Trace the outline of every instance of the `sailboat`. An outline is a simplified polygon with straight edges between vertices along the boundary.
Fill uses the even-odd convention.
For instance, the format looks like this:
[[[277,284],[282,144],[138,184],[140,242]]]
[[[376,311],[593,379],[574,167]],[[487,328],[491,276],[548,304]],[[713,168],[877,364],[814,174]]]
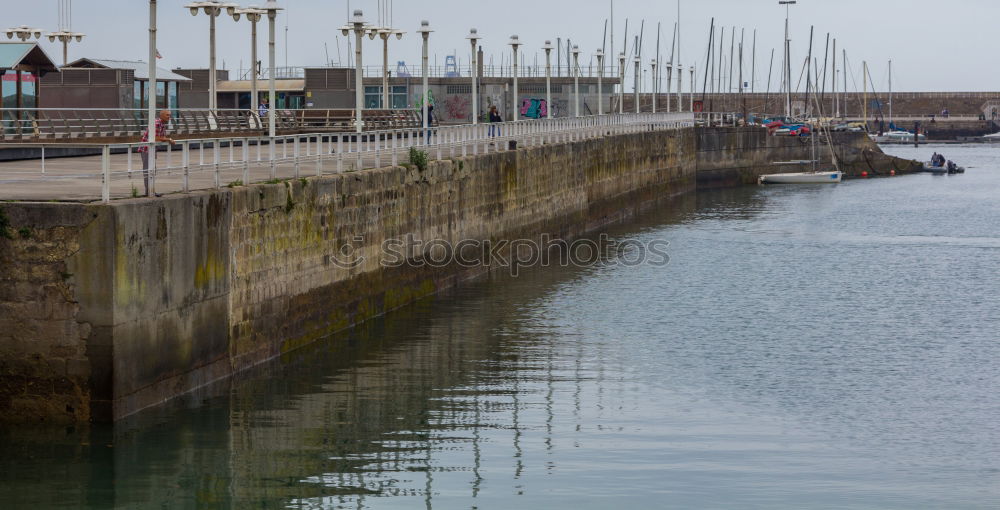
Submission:
[[[890,131],[880,135],[872,134],[872,139],[877,143],[889,144],[894,143],[904,144],[913,143],[926,142],[926,135],[919,133],[915,133],[897,128],[894,123],[893,110],[892,67],[892,62],[890,59],[888,68],[889,84],[889,121]]]
[[[762,175],[758,178],[758,184],[802,184],[841,183],[844,173],[840,171],[833,145],[829,125],[823,126],[817,121],[817,126],[826,137],[831,153],[832,162],[836,170],[830,171],[817,171],[816,141],[817,133],[812,133],[812,159],[808,161],[800,161],[784,162],[775,164],[796,164],[812,163],[813,170],[809,172],[785,173]],[[817,118],[822,118],[822,108],[815,94],[815,87],[811,87],[812,80],[808,62],[812,61],[812,48],[810,42],[810,50],[807,59],[807,98],[811,96],[816,108]]]

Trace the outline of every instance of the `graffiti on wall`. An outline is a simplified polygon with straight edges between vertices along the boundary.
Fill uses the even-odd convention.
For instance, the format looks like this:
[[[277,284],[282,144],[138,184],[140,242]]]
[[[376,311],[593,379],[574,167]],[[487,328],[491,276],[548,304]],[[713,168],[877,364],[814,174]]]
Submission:
[[[413,102],[414,108],[418,110],[422,110],[423,106],[423,99],[422,94],[415,94]],[[428,101],[428,105],[435,105],[436,103],[433,92],[433,90],[428,90],[427,95]]]
[[[445,118],[451,120],[468,120],[471,114],[471,101],[469,97],[465,95],[453,95],[444,100],[444,108]]]
[[[523,98],[520,109],[520,115],[524,117],[535,119],[546,117],[548,114],[548,106],[545,99]]]

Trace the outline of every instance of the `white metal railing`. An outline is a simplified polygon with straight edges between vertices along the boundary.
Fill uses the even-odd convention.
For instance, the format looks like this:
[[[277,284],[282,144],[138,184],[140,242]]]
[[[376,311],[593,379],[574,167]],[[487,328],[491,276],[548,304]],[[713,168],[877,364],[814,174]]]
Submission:
[[[642,113],[522,121],[409,129],[395,129],[357,133],[317,133],[276,136],[273,140],[268,137],[233,137],[181,140],[160,150],[149,173],[151,193],[155,192],[157,181],[172,179],[180,192],[265,181],[297,178],[408,163],[408,151],[412,148],[424,151],[429,161],[504,151],[512,141],[523,147],[572,142],[619,134],[680,129],[694,126],[694,115],[689,113]],[[120,181],[144,176],[139,148],[148,145],[139,143],[89,144],[5,144],[5,148],[41,151],[38,167],[10,169],[0,162],[0,200],[13,198],[3,190],[15,191],[19,186],[50,186],[44,183],[69,183],[73,185],[100,183],[100,200],[106,204],[112,197],[112,188]],[[73,171],[54,171],[46,168],[46,151],[87,150],[94,155],[75,163]]]

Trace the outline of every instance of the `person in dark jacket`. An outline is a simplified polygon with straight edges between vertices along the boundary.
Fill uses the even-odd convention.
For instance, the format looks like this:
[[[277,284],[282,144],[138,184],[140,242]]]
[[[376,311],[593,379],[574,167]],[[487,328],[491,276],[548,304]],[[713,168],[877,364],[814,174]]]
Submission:
[[[492,105],[489,109],[489,123],[491,124],[489,128],[489,136],[502,136],[501,130],[500,126],[495,126],[492,124],[503,122],[503,118],[499,113],[496,106]]]

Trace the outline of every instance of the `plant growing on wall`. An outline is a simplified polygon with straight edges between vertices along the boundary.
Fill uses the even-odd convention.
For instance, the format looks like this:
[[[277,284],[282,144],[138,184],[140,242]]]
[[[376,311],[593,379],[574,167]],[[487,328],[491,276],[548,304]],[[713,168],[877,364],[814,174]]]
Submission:
[[[2,208],[0,208],[0,237],[8,239],[12,239],[12,236],[8,229],[9,225],[10,225],[9,220]]]
[[[417,167],[420,172],[426,171],[427,165],[427,153],[418,149],[411,147],[409,151],[409,162],[413,165]]]

